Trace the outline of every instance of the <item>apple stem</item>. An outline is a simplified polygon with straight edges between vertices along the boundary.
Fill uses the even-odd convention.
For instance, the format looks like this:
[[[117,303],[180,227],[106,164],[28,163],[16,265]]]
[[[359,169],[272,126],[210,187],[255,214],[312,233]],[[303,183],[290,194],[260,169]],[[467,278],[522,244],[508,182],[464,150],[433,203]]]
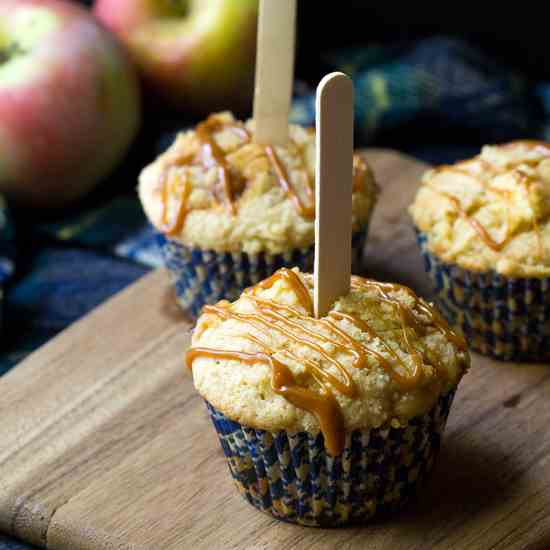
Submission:
[[[11,42],[6,45],[0,47],[0,64],[6,63],[11,60],[15,56],[24,54],[25,50],[18,44],[14,42]]]

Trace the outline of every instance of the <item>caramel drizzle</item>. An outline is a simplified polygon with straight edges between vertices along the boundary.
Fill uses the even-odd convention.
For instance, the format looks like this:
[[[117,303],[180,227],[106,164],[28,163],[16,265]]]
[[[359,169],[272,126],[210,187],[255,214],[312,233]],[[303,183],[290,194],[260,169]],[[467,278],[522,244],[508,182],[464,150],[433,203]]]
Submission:
[[[171,236],[179,233],[183,227],[187,213],[186,203],[191,191],[191,185],[188,177],[186,175],[182,184],[182,189],[180,193],[175,218],[172,224],[169,223],[168,216],[169,195],[170,193],[174,194],[174,190],[178,182],[175,180],[172,185],[172,190],[170,190],[170,184],[168,174],[166,174],[162,189],[162,194],[163,208],[161,220],[162,225],[162,229],[166,235]]]
[[[398,309],[403,340],[413,362],[412,369],[381,336],[367,322],[337,311],[330,312],[324,319],[313,319],[313,304],[309,291],[299,276],[293,271],[283,268],[269,278],[244,292],[243,297],[254,304],[254,311],[250,313],[232,311],[230,302],[221,302],[213,306],[205,306],[203,311],[222,320],[234,319],[254,329],[261,337],[248,333],[241,337],[257,345],[261,352],[244,354],[240,352],[210,350],[202,348],[194,348],[187,354],[187,365],[191,367],[194,358],[198,356],[220,357],[268,364],[272,369],[271,385],[274,392],[284,396],[296,406],[314,414],[319,421],[328,451],[336,455],[342,451],[344,430],[343,415],[332,390],[352,399],[358,398],[358,390],[349,372],[338,359],[339,355],[351,356],[353,368],[361,369],[369,367],[368,358],[374,358],[396,383],[411,389],[421,382],[423,374],[423,358],[410,342],[409,329],[420,332],[422,328],[412,309],[389,295],[388,291],[403,289],[416,300],[414,307],[430,318],[435,326],[462,350],[466,349],[465,341],[453,332],[433,308],[420,302],[412,292],[405,287],[352,277],[352,287],[370,290],[375,289],[380,296],[380,300]],[[297,306],[284,305],[255,295],[256,288],[268,289],[282,279],[293,292],[298,302]],[[310,351],[335,370],[330,372],[319,362],[302,358],[286,348],[275,349],[268,346],[274,332]],[[320,387],[319,391],[301,385],[289,369],[272,356],[277,353],[303,365],[306,374]],[[346,320],[369,336],[369,342],[360,342],[349,335],[334,322]],[[374,341],[379,342],[389,355],[390,360],[371,346]],[[324,328],[325,332],[315,331],[315,326]],[[332,347],[330,352],[323,348],[327,343]]]
[[[216,168],[218,176],[218,182],[213,194],[214,198],[221,197],[221,201],[225,203],[231,215],[236,215],[234,178],[231,173],[225,153],[217,143],[211,133],[226,128],[235,133],[242,139],[241,147],[251,142],[251,134],[244,126],[220,123],[215,117],[211,116],[205,121],[199,124],[196,129],[196,135],[201,144],[200,153],[200,160],[207,169]],[[301,161],[301,168],[306,179],[305,191],[309,205],[305,204],[291,183],[288,172],[273,146],[268,145],[263,148],[265,154],[276,176],[278,184],[301,215],[306,218],[313,219],[315,215],[314,188],[311,176],[307,169],[302,151],[298,148]],[[170,228],[170,235],[180,232],[183,227],[187,210],[186,205],[191,189],[185,195],[180,197],[174,223],[170,227],[167,222],[169,194],[166,176],[163,185],[162,200],[163,208],[162,217],[163,225]],[[356,191],[362,188],[366,169],[366,164],[362,160],[354,166],[354,181],[353,190]],[[182,163],[189,166],[194,161],[190,160]]]
[[[298,211],[306,218],[313,218],[315,215],[315,210],[314,205],[306,206],[294,190],[289,178],[288,173],[277,155],[273,146],[267,145],[265,149],[266,154],[277,176],[280,186],[294,204]]]
[[[265,290],[270,288],[281,279],[285,281],[292,290],[299,303],[307,313],[313,313],[313,301],[308,290],[302,282],[299,276],[293,271],[289,269],[282,268],[271,276],[257,284],[256,286],[246,290],[244,293],[251,294],[256,287]]]
[[[461,204],[460,200],[456,197],[429,184],[431,189],[448,199],[458,213],[472,228],[489,248],[496,252],[500,252],[508,242],[508,237],[499,242],[495,241],[483,225],[479,221],[468,214]],[[444,171],[448,171],[469,177],[485,189],[484,182],[468,171],[455,166],[442,166],[435,169],[436,173]]]
[[[461,351],[467,351],[467,344],[463,337],[454,332],[434,307],[420,301],[413,291],[406,286],[393,283],[385,283],[369,279],[363,279],[356,276],[352,276],[351,284],[353,288],[368,290],[374,288],[381,294],[385,302],[400,309],[402,319],[412,325],[415,330],[419,330],[420,326],[414,316],[413,311],[400,301],[389,296],[387,292],[396,292],[400,291],[408,294],[415,301],[415,307],[419,309],[442,334],[448,339]]]
[[[306,168],[302,153],[300,152],[303,172],[306,178],[306,193],[310,204],[306,206],[293,188],[286,169],[280,160],[273,146],[266,146],[265,151],[278,178],[279,184],[293,203],[302,216],[311,219],[315,217],[314,190],[314,186],[310,175]],[[364,179],[367,171],[366,162],[362,159],[354,162],[352,192],[357,192],[364,189]]]
[[[367,345],[358,342],[342,331],[349,339],[349,345],[353,342],[360,347],[364,358],[366,354],[372,356],[379,362],[382,367],[398,384],[404,388],[411,388],[418,384],[420,380],[421,372],[415,365],[415,369],[411,373],[407,366],[396,353],[376,331],[365,322],[350,315],[339,312],[330,312],[328,315],[336,320],[345,320],[369,335],[371,341],[378,339],[386,351],[392,358],[407,374],[401,375],[391,362],[378,352]]]
[[[218,184],[221,188],[228,208],[231,214],[235,215],[234,195],[231,176],[224,152],[216,142],[211,133],[211,129],[212,123],[208,120],[198,125],[196,129],[196,134],[202,145],[201,149],[201,153],[204,164],[207,168],[216,168],[218,172]]]
[[[243,140],[241,146],[250,141],[250,134],[244,126],[236,125],[223,125],[216,118],[211,116],[205,121],[199,124],[196,129],[196,136],[201,144],[200,157],[203,167],[216,169],[218,174],[218,183],[213,194],[214,198],[221,196],[231,214],[235,216],[234,189],[233,178],[226,160],[225,152],[220,148],[211,133],[225,127],[238,134]],[[163,206],[162,217],[164,227],[169,227],[169,231],[163,230],[169,235],[177,234],[182,230],[188,210],[187,203],[191,190],[190,185],[186,195],[182,194],[179,199],[174,223],[170,227],[167,222],[170,192],[167,177],[163,183],[162,202]],[[194,159],[188,159],[180,165],[196,165]]]
[[[231,351],[216,350],[204,348],[192,348],[187,353],[186,359],[188,366],[191,366],[194,359],[199,356],[217,359],[235,360],[248,364],[264,363],[271,368],[271,383],[273,391],[287,399],[292,404],[311,413],[317,418],[322,432],[325,436],[325,444],[329,453],[335,455],[340,454],[344,447],[345,441],[344,421],[341,409],[331,390],[322,384],[319,393],[299,385],[290,369],[272,356],[262,352],[250,353]]]
[[[496,252],[501,252],[510,241],[513,236],[509,233],[499,242],[493,239],[485,227],[477,220],[471,216],[463,209],[459,199],[431,185],[430,188],[448,199],[459,214],[474,230],[487,246]],[[519,169],[515,169],[513,172],[519,175],[519,184],[525,191],[526,198],[533,213],[532,220],[532,228],[536,238],[539,257],[542,262],[545,256],[544,245],[541,230],[533,207],[531,202],[530,185],[533,180],[529,175],[524,173]],[[503,147],[515,147],[519,145],[524,145],[544,155],[550,155],[550,146],[544,142],[533,140],[525,140],[521,141],[516,141],[506,145]],[[444,171],[451,171],[471,178],[482,187],[487,190],[484,182],[474,174],[455,165],[456,166],[442,166],[435,169],[436,173]],[[492,172],[492,166],[486,161],[478,157],[487,172]],[[540,160],[530,160],[526,159],[521,162],[528,165],[537,164]],[[498,193],[497,189],[490,189],[494,192]],[[507,194],[502,192],[503,197]]]
[[[533,182],[533,178],[518,169],[516,172],[519,176],[520,180],[520,184],[525,191],[526,199],[533,213],[532,222],[537,242],[539,258],[542,261],[544,258],[544,245],[542,237],[541,229],[535,214],[535,210],[532,204],[531,199],[530,186]]]
[[[462,207],[459,199],[446,193],[441,193],[448,199],[459,214],[474,230],[489,248],[496,252],[500,252],[508,244],[510,236],[505,237],[501,242],[494,240],[487,230],[479,221],[468,214]]]

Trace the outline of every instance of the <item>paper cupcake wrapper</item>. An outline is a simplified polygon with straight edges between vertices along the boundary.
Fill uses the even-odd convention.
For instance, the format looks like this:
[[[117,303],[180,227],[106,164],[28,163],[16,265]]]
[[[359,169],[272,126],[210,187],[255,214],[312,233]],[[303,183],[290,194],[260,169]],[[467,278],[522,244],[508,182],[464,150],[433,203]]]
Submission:
[[[430,412],[413,419],[404,427],[357,430],[347,434],[345,448],[341,455],[334,457],[326,453],[323,436],[305,433],[271,432],[249,428],[230,420],[208,403],[208,408],[233,478],[239,491],[250,504],[262,511],[271,514],[278,519],[308,526],[336,527],[350,523],[362,523],[375,515],[393,513],[404,505],[416,492],[432,468],[440,447],[441,439],[454,395],[454,390],[442,396]]]
[[[188,247],[177,241],[158,233],[158,240],[166,266],[175,285],[177,299],[180,305],[194,316],[198,316],[202,307],[207,304],[213,304],[222,299],[233,300],[237,299],[245,288],[256,284],[269,276],[282,267],[299,267],[301,271],[312,272],[314,257],[314,247],[293,250],[279,254],[262,253],[255,255],[243,253],[220,253]],[[367,234],[367,227],[360,232],[354,234],[352,240],[352,257],[355,269],[359,269]]]
[[[550,357],[550,278],[507,278],[493,271],[482,273],[470,271],[455,265],[443,263],[428,248],[427,234],[417,231],[417,238],[425,263],[426,269],[435,286],[437,304],[449,322],[462,330],[470,348],[482,354],[503,360],[530,361],[547,361]]]

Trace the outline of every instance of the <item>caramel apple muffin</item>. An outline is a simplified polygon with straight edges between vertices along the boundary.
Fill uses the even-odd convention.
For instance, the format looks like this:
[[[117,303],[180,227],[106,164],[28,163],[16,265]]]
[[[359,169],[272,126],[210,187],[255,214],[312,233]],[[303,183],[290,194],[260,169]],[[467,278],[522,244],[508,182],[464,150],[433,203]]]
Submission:
[[[228,113],[213,114],[193,130],[179,134],[170,148],[142,171],[139,184],[139,195],[148,218],[159,231],[159,238],[166,264],[174,279],[178,298],[182,306],[196,315],[205,303],[214,303],[222,298],[236,299],[244,288],[259,281],[283,266],[297,265],[304,269],[312,269],[313,261],[315,204],[314,193],[315,134],[310,130],[291,124],[289,144],[284,147],[259,145],[253,142],[253,122],[239,123]],[[364,245],[368,224],[378,193],[372,172],[362,157],[354,155],[353,217],[353,244],[355,260],[359,258]]]
[[[455,334],[436,310],[406,287],[353,276],[349,294],[337,300],[326,317],[317,320],[313,315],[313,275],[283,268],[266,280],[244,291],[238,301],[206,306],[198,320],[186,361],[192,370],[195,387],[206,402],[233,477],[241,493],[252,505],[283,520],[314,526],[333,526],[365,521],[376,513],[396,511],[412,496],[433,466],[455,391],[470,362],[463,338]]]
[[[537,141],[517,141],[505,145],[485,146],[476,158],[429,170],[423,177],[421,186],[410,209],[427,269],[435,284],[438,303],[450,322],[462,328],[471,349],[505,360],[548,360],[550,353],[548,342],[550,335],[550,144]]]

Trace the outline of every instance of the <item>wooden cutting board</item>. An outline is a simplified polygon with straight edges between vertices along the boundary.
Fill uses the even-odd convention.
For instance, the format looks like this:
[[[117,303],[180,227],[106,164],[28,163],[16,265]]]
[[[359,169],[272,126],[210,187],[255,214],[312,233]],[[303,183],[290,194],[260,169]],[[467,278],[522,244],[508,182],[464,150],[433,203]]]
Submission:
[[[191,378],[182,365],[182,355],[189,342],[190,323],[178,312],[164,271],[151,273],[77,323],[35,353],[0,380],[0,531],[50,549],[136,549],[325,548],[419,549],[424,548],[550,548],[550,369],[546,366],[503,364],[475,356],[472,369],[462,382],[448,426],[442,456],[430,482],[418,500],[393,519],[361,528],[328,530],[305,528],[279,522],[247,505],[234,488],[204,406],[193,390]],[[391,151],[366,151],[383,189],[367,249],[366,274],[382,279],[403,282],[427,297],[430,292],[405,208],[410,201],[425,165]]]

